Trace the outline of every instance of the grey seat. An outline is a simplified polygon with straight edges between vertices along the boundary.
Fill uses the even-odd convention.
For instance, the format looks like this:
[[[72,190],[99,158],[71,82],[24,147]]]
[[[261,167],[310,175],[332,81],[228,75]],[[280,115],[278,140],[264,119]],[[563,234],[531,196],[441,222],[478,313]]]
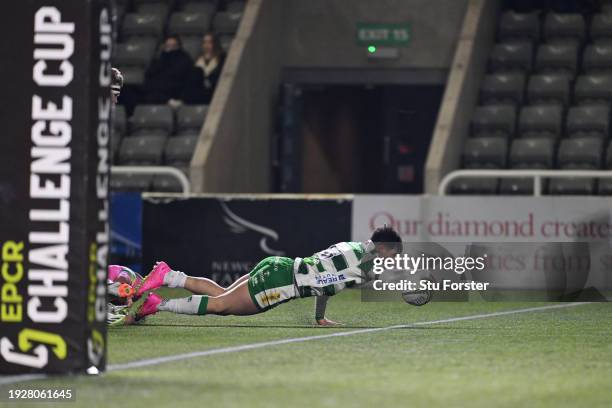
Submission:
[[[592,44],[586,47],[583,56],[583,68],[586,73],[612,73],[612,43],[603,43],[599,44]]]
[[[507,139],[514,136],[516,124],[516,109],[508,105],[489,105],[485,106],[476,107],[471,121],[471,135],[475,137],[502,137]]]
[[[164,22],[167,19],[170,8],[168,2],[155,1],[157,2],[145,2],[137,5],[136,11],[140,14],[154,14],[159,15]]]
[[[213,24],[213,28],[216,33],[221,34],[233,34],[237,32],[240,21],[242,15],[241,13],[217,12],[214,17]]]
[[[192,134],[188,135],[183,135],[169,138],[165,147],[164,154],[166,164],[173,165],[180,163],[187,163],[191,161],[198,138],[198,134]]]
[[[114,56],[113,63],[120,66],[139,66],[146,67],[151,61],[156,49],[156,40],[150,37],[135,37],[124,43],[117,44],[114,50]]]
[[[603,43],[612,42],[612,14],[606,13],[601,13],[593,16],[590,26],[590,36],[592,40],[596,43]]]
[[[602,166],[603,141],[599,138],[585,137],[562,140],[558,149],[557,162],[560,169],[581,169],[590,170],[600,169]]]
[[[124,85],[129,86],[141,86],[144,84],[145,72],[145,68],[141,66],[118,66],[118,68],[121,72],[123,76],[124,80]]]
[[[135,174],[116,174],[111,176],[110,180],[111,190],[128,191],[146,191],[150,189],[152,183],[153,177],[149,175]]]
[[[517,105],[522,104],[524,98],[525,82],[525,75],[521,73],[501,73],[499,74],[489,74],[484,77],[480,90],[480,99],[482,104],[508,104]]]
[[[194,61],[202,54],[202,36],[198,35],[193,36],[181,36],[181,40],[182,42],[183,48],[190,56]]]
[[[246,1],[248,0],[227,0],[226,3],[226,10],[231,13],[243,13],[246,6]]]
[[[159,38],[163,32],[164,24],[165,20],[159,14],[151,13],[128,13],[124,18],[122,26],[122,31],[121,33],[123,37],[140,36],[151,36],[157,38]]]
[[[510,43],[499,43],[494,45],[489,58],[489,67],[492,72],[512,72],[514,71],[527,72],[531,71],[533,64],[533,45],[528,42],[512,42]]]
[[[450,188],[451,195],[492,195],[497,193],[499,181],[493,178],[464,178],[462,179],[458,179],[452,182]]]
[[[471,138],[466,141],[463,151],[463,167],[471,169],[501,169],[506,167],[508,146],[506,138],[492,137],[483,137],[481,138]]]
[[[518,128],[518,135],[522,138],[548,138],[552,140],[558,139],[562,133],[562,117],[563,111],[561,106],[557,105],[536,105],[534,106],[526,106],[522,108],[519,115]]]
[[[218,1],[214,0],[191,0],[184,2],[182,6],[182,10],[186,12],[199,12],[206,13],[212,16],[217,9],[218,5]]]
[[[208,14],[201,12],[175,12],[170,17],[168,27],[168,34],[179,35],[186,35],[203,36],[210,28],[212,14]]]
[[[595,193],[595,179],[589,178],[569,178],[555,178],[551,180],[550,179],[548,193],[552,195],[591,195]]]
[[[124,138],[121,143],[119,154],[119,162],[123,165],[156,165],[161,164],[163,155],[164,148],[166,141],[166,137],[159,135],[154,135],[144,136],[135,136]]]
[[[612,195],[612,179],[600,179],[598,182],[598,194],[601,195],[607,196]]]
[[[538,73],[551,74],[565,74],[573,77],[577,71],[578,65],[578,45],[574,43],[555,43],[553,44],[543,44],[538,47],[536,58],[535,68]]]
[[[511,10],[503,13],[500,20],[498,33],[498,37],[501,42],[516,40],[527,40],[531,42],[537,42],[540,37],[540,23],[536,13],[517,13]]]
[[[122,134],[116,132],[111,135],[110,144],[110,148],[111,160],[110,160],[112,164],[116,163],[116,158],[117,158],[122,139]]]
[[[560,41],[571,41],[579,44],[585,41],[586,27],[584,18],[581,14],[575,13],[560,13],[550,12],[545,16],[544,29],[544,37],[546,41],[550,43]]]
[[[132,133],[140,129],[162,129],[168,133],[172,133],[174,126],[173,113],[170,107],[166,105],[138,105],[135,109],[132,117],[130,121]]]
[[[554,144],[551,139],[541,138],[525,138],[523,139],[516,139],[512,141],[509,160],[511,168],[518,169],[552,169],[554,161]]]
[[[530,178],[505,178],[501,179],[499,187],[499,193],[502,195],[533,195],[533,180]]]
[[[532,75],[529,79],[527,90],[527,99],[529,104],[536,105],[547,105],[558,104],[564,106],[569,105],[570,99],[570,83],[569,78],[565,75],[555,75],[542,74],[538,75]]]
[[[177,133],[199,133],[200,130],[204,122],[208,109],[208,105],[182,105],[177,112]]]
[[[588,75],[583,75],[578,77],[574,88],[574,98],[576,103],[581,105],[590,104],[597,104],[604,103],[609,104],[612,100],[612,75],[606,74],[592,74]]]
[[[114,134],[125,135],[127,131],[127,119],[125,107],[121,105],[116,105],[113,110],[112,114]]]
[[[226,53],[228,52],[235,37],[234,34],[221,34],[220,36],[219,34],[219,39],[221,46]]]
[[[567,119],[566,129],[568,137],[594,137],[602,139],[607,139],[609,135],[610,123],[610,108],[606,105],[598,105],[592,106],[586,105],[584,106],[578,106],[570,108]]]
[[[182,187],[179,181],[175,177],[168,175],[157,175],[153,180],[153,190],[159,192],[167,192],[174,193],[183,192]]]

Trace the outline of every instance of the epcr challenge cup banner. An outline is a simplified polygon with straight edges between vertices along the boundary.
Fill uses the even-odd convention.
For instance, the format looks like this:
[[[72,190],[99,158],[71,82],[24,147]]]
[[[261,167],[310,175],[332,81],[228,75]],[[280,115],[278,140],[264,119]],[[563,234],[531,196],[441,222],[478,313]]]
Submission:
[[[93,367],[101,371],[105,365],[105,288],[108,242],[108,223],[109,125],[112,101],[110,97],[111,13],[108,0],[21,0],[10,4],[10,12],[0,13],[0,54],[4,56],[0,71],[4,84],[0,107],[1,130],[0,143],[0,253],[1,257],[0,290],[0,374],[41,372],[52,373],[78,372]]]

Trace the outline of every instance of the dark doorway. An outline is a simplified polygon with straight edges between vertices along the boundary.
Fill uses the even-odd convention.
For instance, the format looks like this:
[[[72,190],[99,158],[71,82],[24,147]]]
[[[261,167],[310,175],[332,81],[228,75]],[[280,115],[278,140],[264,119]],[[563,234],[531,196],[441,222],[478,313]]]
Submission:
[[[279,160],[280,170],[279,191],[307,193],[423,193],[423,169],[443,89],[443,86],[371,86],[355,85],[301,86],[291,85],[285,88],[283,115],[283,127]]]

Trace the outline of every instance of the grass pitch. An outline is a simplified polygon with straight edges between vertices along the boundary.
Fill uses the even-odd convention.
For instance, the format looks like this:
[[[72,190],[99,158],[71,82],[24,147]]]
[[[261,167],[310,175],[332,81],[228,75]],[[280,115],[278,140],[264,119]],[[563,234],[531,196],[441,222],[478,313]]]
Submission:
[[[192,358],[146,367],[111,371],[99,377],[56,378],[9,386],[13,388],[70,387],[76,391],[76,402],[61,404],[70,407],[106,407],[110,406],[145,407],[319,407],[428,406],[511,407],[612,406],[612,304],[588,304],[578,306],[356,334]],[[290,302],[264,314],[250,317],[189,317],[164,313],[151,317],[144,325],[109,329],[109,363],[113,366],[131,361],[268,341],[452,318],[547,305],[543,303],[432,303],[423,307],[414,307],[401,303],[362,303],[358,291],[346,291],[329,300],[328,317],[345,323],[345,327],[332,329],[312,327],[313,299],[306,299]],[[29,406],[40,407],[40,402]]]

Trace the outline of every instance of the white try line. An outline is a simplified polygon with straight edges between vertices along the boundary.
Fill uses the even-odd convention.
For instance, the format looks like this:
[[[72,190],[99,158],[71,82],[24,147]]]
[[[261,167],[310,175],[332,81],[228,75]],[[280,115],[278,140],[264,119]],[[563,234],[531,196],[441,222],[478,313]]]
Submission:
[[[508,315],[572,307],[588,304],[587,302],[576,302],[510,310],[436,320],[389,326],[377,328],[361,329],[318,335],[284,339],[248,344],[173,355],[134,361],[122,364],[112,364],[107,367],[107,371],[112,372],[144,367],[219,354],[233,353],[287,344],[304,342],[339,337],[350,336],[413,327],[480,319]],[[29,375],[11,376],[0,379],[0,385],[4,385],[47,378],[46,374],[31,374]]]

